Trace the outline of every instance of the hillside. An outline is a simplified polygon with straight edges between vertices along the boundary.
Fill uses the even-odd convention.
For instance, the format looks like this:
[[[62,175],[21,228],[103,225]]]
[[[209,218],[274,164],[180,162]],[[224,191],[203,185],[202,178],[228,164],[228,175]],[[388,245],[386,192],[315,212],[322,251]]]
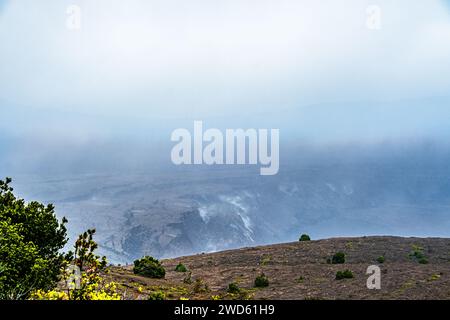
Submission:
[[[450,299],[450,239],[435,238],[365,237],[359,238],[337,238],[306,242],[298,242],[240,249],[164,260],[162,262],[167,271],[165,279],[151,279],[133,275],[132,266],[112,266],[107,277],[119,283],[119,288],[127,299],[146,299],[154,292],[163,293],[167,299],[180,299],[180,297],[192,299],[209,299],[213,296],[218,296],[222,299],[392,299]],[[367,277],[366,270],[369,265],[379,265],[382,272],[380,290],[369,290],[366,286]],[[270,283],[268,287],[260,289],[253,288],[254,279],[262,272],[269,278]],[[346,260],[344,264],[332,264],[326,261],[339,251],[346,253]],[[353,279],[336,280],[336,271],[351,270],[354,275]],[[237,282],[242,292],[235,294],[227,294],[227,286],[233,282]],[[190,270],[192,283],[188,281],[189,273],[175,272],[175,266],[181,262]],[[419,263],[418,255],[423,255],[428,263]],[[386,259],[382,264],[376,261],[381,255]]]

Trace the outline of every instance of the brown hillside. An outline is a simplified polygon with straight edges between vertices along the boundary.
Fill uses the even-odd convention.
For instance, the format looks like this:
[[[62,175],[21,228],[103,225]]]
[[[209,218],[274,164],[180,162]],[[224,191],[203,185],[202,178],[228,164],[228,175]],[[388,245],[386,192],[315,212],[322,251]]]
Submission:
[[[112,267],[108,278],[118,282],[120,289],[127,299],[146,299],[154,292],[162,292],[167,299],[209,299],[213,297],[223,299],[450,299],[450,239],[432,238],[364,237],[360,238],[338,238],[316,241],[281,244],[242,249],[163,260],[163,264],[166,269],[166,279],[157,280],[134,275],[131,267]],[[378,265],[382,269],[381,290],[369,290],[366,286],[367,277],[366,270],[369,265]],[[263,272],[268,278],[271,285],[262,289],[254,289],[254,279]],[[344,264],[332,264],[326,261],[339,251],[346,253],[346,260]],[[336,280],[336,271],[351,270],[354,275],[353,279]],[[188,273],[174,272],[176,265],[181,262],[190,270],[192,283],[187,283]],[[227,286],[234,281],[241,289],[241,293],[233,294],[227,293]],[[379,256],[384,256],[385,263],[376,262]]]

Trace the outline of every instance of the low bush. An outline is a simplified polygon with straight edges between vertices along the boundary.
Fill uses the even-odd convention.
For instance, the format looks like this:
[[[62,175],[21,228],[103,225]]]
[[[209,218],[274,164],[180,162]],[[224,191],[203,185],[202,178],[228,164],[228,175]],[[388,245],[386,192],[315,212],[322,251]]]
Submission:
[[[345,257],[346,257],[345,253],[341,252],[338,252],[334,254],[331,261],[333,265],[334,264],[341,264],[345,263]]]
[[[413,249],[409,256],[410,256],[411,259],[415,259],[418,263],[423,264],[428,264],[428,260],[423,252],[423,248],[419,246],[415,245],[413,245]]]
[[[153,292],[149,295],[148,300],[152,300],[156,301],[157,300],[165,300],[166,298],[166,294],[161,291],[155,291],[157,292]]]
[[[267,276],[263,273],[255,278],[254,286],[259,288],[268,287],[269,285],[269,280]]]
[[[300,242],[306,241],[310,241],[311,240],[310,236],[306,234],[302,234],[300,238],[299,239]]]
[[[228,286],[227,292],[232,294],[236,294],[240,292],[240,288],[237,283],[233,282],[232,284],[231,282]]]
[[[348,269],[343,271],[338,271],[336,274],[336,280],[349,279],[354,278],[352,271],[348,270]]]
[[[421,264],[428,264],[429,263],[427,258],[423,257],[419,259],[418,258],[418,262]]]
[[[187,272],[187,269],[185,265],[181,263],[180,263],[175,267],[175,271],[178,272]]]
[[[146,277],[155,278],[164,278],[165,274],[165,270],[164,268],[158,260],[150,256],[146,256],[142,258],[134,261],[134,266],[133,270],[134,274],[141,275]]]

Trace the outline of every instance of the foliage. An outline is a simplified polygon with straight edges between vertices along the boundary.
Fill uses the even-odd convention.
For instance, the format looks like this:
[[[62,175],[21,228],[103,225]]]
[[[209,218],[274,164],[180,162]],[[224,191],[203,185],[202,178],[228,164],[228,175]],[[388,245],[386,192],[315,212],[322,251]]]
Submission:
[[[0,299],[27,299],[33,290],[50,290],[55,287],[59,279],[61,269],[64,264],[64,255],[60,251],[67,242],[66,227],[67,220],[63,218],[61,222],[56,218],[53,205],[50,204],[46,206],[37,202],[26,203],[23,199],[16,198],[10,185],[12,181],[9,177],[4,181],[0,181]]]
[[[175,267],[175,271],[178,272],[187,272],[187,269],[185,265],[181,263],[180,263]]]
[[[268,287],[269,285],[269,280],[267,276],[263,273],[262,274],[256,277],[254,284],[255,287],[263,288],[264,287]]]
[[[302,234],[300,238],[299,239],[300,242],[306,241],[310,241],[311,240],[310,236],[306,234]]]
[[[385,257],[383,256],[381,256],[377,258],[377,262],[381,264],[385,262]]]
[[[113,283],[105,284],[100,274],[105,271],[107,263],[106,256],[101,258],[93,252],[99,247],[93,239],[95,233],[95,229],[91,229],[81,234],[75,243],[75,248],[73,260],[73,264],[81,270],[81,275],[80,284],[78,289],[68,290],[70,299],[75,300],[115,300],[120,298],[116,293],[116,285]]]
[[[228,287],[227,292],[232,294],[236,294],[240,292],[241,289],[240,288],[238,284],[234,282],[233,282],[228,285]]]
[[[428,280],[429,281],[435,281],[440,279],[441,277],[441,275],[439,274],[432,274]]]
[[[415,259],[418,263],[423,264],[428,264],[428,260],[423,252],[423,248],[419,246],[415,245],[413,245],[412,248],[413,249],[409,256],[411,257],[409,258]]]
[[[254,298],[254,293],[256,289],[251,289],[239,288],[239,291],[234,293],[228,292],[227,297],[227,299],[236,300],[253,300]]]
[[[72,295],[64,291],[52,290],[47,292],[40,290],[37,291],[32,294],[31,299],[36,300],[119,300],[121,299],[120,295],[116,293],[117,288],[115,283],[111,282],[111,283],[105,285],[103,289],[93,288],[95,289],[90,291],[85,295],[84,299],[76,299],[76,296]]]
[[[150,256],[146,256],[142,258],[134,261],[134,265],[133,272],[136,274],[152,278],[164,278],[165,276],[165,270],[164,268],[158,260]]]
[[[49,291],[38,290],[34,292],[33,292],[31,296],[31,299],[36,300],[69,300],[69,296],[66,292],[62,291],[53,290]]]
[[[346,257],[345,253],[341,252],[338,252],[334,254],[331,261],[333,265],[334,264],[341,264],[345,263],[345,257]]]
[[[75,268],[66,268],[63,273],[63,278],[67,286],[64,291],[53,290],[51,291],[38,290],[32,294],[32,299],[39,300],[120,300],[120,296],[117,292],[117,286],[115,282],[106,283],[102,277],[101,274],[106,272],[106,266],[107,264],[106,257],[101,258],[94,253],[98,246],[93,237],[96,231],[93,229],[81,234],[75,243],[75,251],[67,255],[68,259],[65,263]],[[79,270],[79,274],[75,274],[75,270]]]
[[[336,280],[349,279],[354,278],[353,272],[347,269],[343,271],[338,271],[336,274]]]
[[[185,277],[184,276],[183,282],[186,284],[192,284],[192,272],[189,271]]]
[[[272,258],[272,255],[268,254],[263,254],[260,260],[260,265],[263,266],[264,266],[271,262]]]
[[[166,298],[166,296],[164,292],[160,291],[155,291],[157,292],[153,292],[149,295],[148,300],[165,300]]]
[[[194,293],[199,293],[208,292],[209,290],[208,284],[202,279],[201,278],[197,278],[194,283],[194,285],[193,289]]]

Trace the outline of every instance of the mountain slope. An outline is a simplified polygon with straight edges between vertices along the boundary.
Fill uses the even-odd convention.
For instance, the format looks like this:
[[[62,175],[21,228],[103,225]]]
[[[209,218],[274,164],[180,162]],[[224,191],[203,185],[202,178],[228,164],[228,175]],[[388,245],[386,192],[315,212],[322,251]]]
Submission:
[[[108,278],[118,282],[127,299],[145,299],[154,292],[163,292],[167,299],[178,299],[182,297],[192,299],[210,299],[214,296],[224,299],[413,299],[450,299],[450,239],[436,238],[366,237],[360,238],[337,238],[315,241],[290,243],[248,248],[162,260],[167,272],[165,279],[160,280],[144,278],[133,274],[131,266],[123,267],[112,267]],[[381,269],[381,290],[369,290],[366,285],[367,279],[366,271],[369,265],[378,265]],[[267,288],[255,289],[253,285],[255,278],[263,272],[268,277],[270,284]],[[326,261],[338,251],[346,253],[346,260],[344,264],[332,264]],[[190,274],[172,271],[179,262],[186,265],[191,273],[192,284],[185,283]],[[351,270],[354,275],[353,279],[336,280],[336,271]],[[232,295],[227,293],[227,286],[234,281],[242,289],[240,293]],[[416,252],[421,253],[427,260],[427,264],[419,263]],[[381,255],[385,257],[385,263],[376,262]]]

